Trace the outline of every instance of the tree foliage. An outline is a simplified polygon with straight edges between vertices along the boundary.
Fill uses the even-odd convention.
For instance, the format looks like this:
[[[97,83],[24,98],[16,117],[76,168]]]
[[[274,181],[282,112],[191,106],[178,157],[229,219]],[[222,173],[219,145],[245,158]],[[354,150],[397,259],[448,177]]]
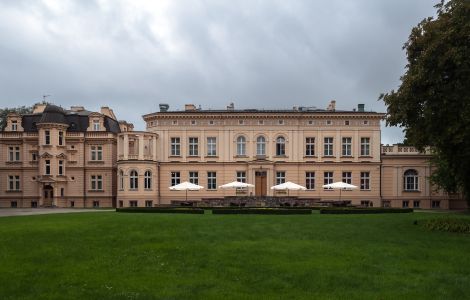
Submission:
[[[7,115],[10,113],[17,113],[21,115],[30,113],[33,111],[33,107],[35,106],[20,106],[22,107],[10,108],[0,108],[0,130],[2,130],[5,128],[7,119]]]
[[[380,96],[387,106],[387,125],[404,127],[407,141],[413,144],[419,149],[429,146],[433,149],[433,157],[432,161],[436,169],[431,179],[440,187],[449,192],[462,192],[468,202],[470,198],[470,0],[450,0],[436,5],[437,17],[426,18],[413,28],[408,40],[403,47],[406,52],[408,62],[398,90],[387,93]]]

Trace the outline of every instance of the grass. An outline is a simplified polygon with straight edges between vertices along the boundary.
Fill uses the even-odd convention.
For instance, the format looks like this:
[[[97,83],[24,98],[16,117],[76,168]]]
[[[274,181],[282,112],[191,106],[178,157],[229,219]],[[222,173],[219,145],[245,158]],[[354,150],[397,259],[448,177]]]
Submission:
[[[321,215],[316,212],[312,215],[278,216],[250,215],[216,215],[132,214],[101,213],[64,214],[0,218],[0,299],[311,299],[315,298],[344,299],[460,299],[470,298],[470,235],[427,231],[423,227],[412,224],[414,220],[446,217],[450,214],[439,214]]]

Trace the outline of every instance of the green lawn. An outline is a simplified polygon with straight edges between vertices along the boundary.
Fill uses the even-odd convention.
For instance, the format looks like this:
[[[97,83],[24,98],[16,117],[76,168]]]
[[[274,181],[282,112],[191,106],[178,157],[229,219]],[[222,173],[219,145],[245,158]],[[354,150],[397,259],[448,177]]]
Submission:
[[[427,231],[420,226],[413,225],[414,220],[443,217],[447,214],[415,213],[409,214],[353,215],[304,215],[282,216],[244,215],[210,215],[141,214],[102,212],[0,218],[0,299],[272,299],[310,299],[314,298],[345,299],[457,299],[470,298],[470,235]]]

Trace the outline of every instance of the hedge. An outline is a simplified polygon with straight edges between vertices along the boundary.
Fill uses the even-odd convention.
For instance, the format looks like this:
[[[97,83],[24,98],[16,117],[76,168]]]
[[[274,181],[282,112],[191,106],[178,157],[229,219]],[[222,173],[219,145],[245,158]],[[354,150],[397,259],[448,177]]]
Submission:
[[[320,214],[372,214],[393,213],[409,213],[413,212],[413,208],[349,208],[345,207],[347,208],[324,208],[320,209]]]
[[[460,233],[470,233],[470,219],[454,218],[441,218],[437,219],[427,220],[422,221],[425,229],[435,231],[453,232]],[[417,221],[414,222],[417,224]]]
[[[163,207],[127,207],[125,208],[116,208],[116,212],[133,213],[171,213],[192,214],[204,214],[204,210],[199,208],[185,208]]]
[[[289,209],[267,208],[259,208],[231,209],[227,209],[221,208],[223,209],[216,209],[212,210],[213,215],[214,214],[256,214],[277,215],[310,214],[313,212],[309,209]]]

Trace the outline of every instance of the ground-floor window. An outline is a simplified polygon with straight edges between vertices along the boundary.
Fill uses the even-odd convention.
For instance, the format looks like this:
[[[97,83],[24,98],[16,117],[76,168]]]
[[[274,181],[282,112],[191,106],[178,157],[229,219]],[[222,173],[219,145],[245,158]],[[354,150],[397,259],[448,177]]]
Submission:
[[[99,204],[99,201],[93,201],[93,207],[97,208],[97,207],[101,206]]]
[[[71,201],[70,204],[71,207],[75,207],[75,202],[73,201]]]
[[[37,208],[37,201],[32,201],[31,204],[32,209],[33,208]]]
[[[16,208],[17,206],[17,201],[11,201],[11,206],[12,208]]]
[[[414,201],[413,202],[413,207],[415,208],[419,208],[420,206],[420,201],[416,200]]]
[[[408,208],[409,206],[409,202],[410,201],[406,200],[402,202],[402,207],[404,208]]]
[[[383,207],[387,208],[390,207],[390,201],[383,201]]]
[[[138,202],[134,200],[133,201],[129,201],[129,206],[132,207],[137,207],[138,205],[137,204]]]
[[[119,201],[119,207],[123,207],[123,201]]]
[[[209,190],[213,190],[217,189],[217,183],[216,176],[216,172],[207,172],[207,189]]]
[[[432,208],[440,208],[440,201],[432,201]]]
[[[146,201],[145,202],[145,207],[152,207],[153,205],[153,201],[149,200],[148,200]]]
[[[368,207],[373,205],[369,205],[372,203],[368,200],[361,200],[361,206]]]

